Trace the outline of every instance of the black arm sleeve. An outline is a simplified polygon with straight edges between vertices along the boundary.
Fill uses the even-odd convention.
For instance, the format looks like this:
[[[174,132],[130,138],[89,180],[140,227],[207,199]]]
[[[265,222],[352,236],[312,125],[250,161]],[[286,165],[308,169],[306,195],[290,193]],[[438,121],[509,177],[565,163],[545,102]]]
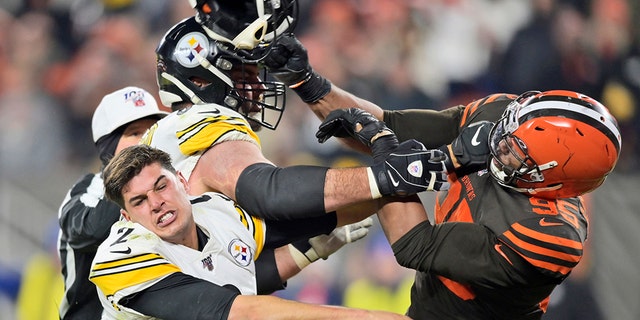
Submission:
[[[60,209],[59,222],[61,229],[69,245],[74,249],[80,251],[95,251],[100,243],[107,237],[110,230],[111,225],[119,219],[120,215],[120,210],[119,206],[105,198],[103,193],[102,180],[98,175],[92,174],[88,174],[76,183],[69,192],[68,196],[65,200]]]
[[[202,319],[227,319],[233,302],[239,291],[233,286],[225,287],[181,273],[174,273],[144,291],[135,294],[121,299],[120,304],[137,311],[145,315],[167,320],[176,319],[176,320],[187,319],[197,320]]]
[[[264,163],[257,163],[248,167],[241,173],[236,186],[236,197],[239,204],[252,215],[265,219],[278,220],[285,220],[298,218],[315,217],[325,214],[324,199],[324,184],[328,168],[311,166],[295,166],[284,168],[280,168]]]
[[[283,282],[279,274],[276,262],[274,249],[268,248],[263,250],[259,257],[255,262],[257,289],[257,293],[261,295],[267,295],[279,290],[286,288],[286,281]]]
[[[464,108],[464,106],[457,106],[440,111],[420,109],[396,110],[385,110],[383,120],[389,128],[395,132],[399,141],[404,141],[410,139],[415,139],[423,143],[427,149],[436,148],[449,143],[459,134],[459,126]]]
[[[255,263],[258,294],[270,294],[275,291],[285,289],[286,283],[280,277],[277,267],[274,253],[274,249],[296,241],[303,241],[307,243],[309,238],[322,234],[328,234],[336,228],[337,224],[337,216],[335,211],[318,217],[282,221],[266,220],[267,230],[265,240],[264,249]]]
[[[319,217],[315,217],[285,221],[266,220],[267,230],[265,241],[265,247],[276,248],[300,240],[311,238],[321,234],[328,234],[336,228],[337,224],[337,216],[335,212],[332,212]]]

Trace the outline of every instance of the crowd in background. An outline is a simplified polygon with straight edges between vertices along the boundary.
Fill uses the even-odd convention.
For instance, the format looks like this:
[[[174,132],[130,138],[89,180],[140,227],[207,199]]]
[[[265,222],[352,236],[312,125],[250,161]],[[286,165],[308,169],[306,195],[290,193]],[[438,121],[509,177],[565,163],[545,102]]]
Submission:
[[[627,189],[610,191],[612,178],[605,183],[604,192],[594,194],[593,225],[599,224],[598,215],[631,216],[620,224],[640,226],[633,212],[634,193],[638,186],[640,118],[640,2],[628,0],[299,0],[301,9],[296,34],[309,51],[310,62],[318,72],[336,84],[387,109],[421,108],[440,109],[469,102],[495,92],[521,93],[530,90],[568,89],[581,92],[602,101],[618,119],[623,135],[622,155],[615,171]],[[4,0],[0,6],[0,242],[0,319],[26,319],[20,308],[20,291],[31,260],[47,256],[55,269],[55,243],[50,235],[65,191],[81,173],[98,168],[90,132],[91,116],[103,95],[130,84],[156,92],[154,50],[166,29],[193,13],[186,0]],[[408,304],[408,288],[412,272],[397,266],[379,227],[360,243],[354,243],[326,261],[315,262],[279,294],[302,301],[370,308],[383,308],[402,313]],[[292,92],[279,130],[260,132],[265,155],[279,165],[308,164],[350,166],[369,161],[366,157],[350,152],[332,141],[319,145],[314,136],[319,121]],[[606,315],[617,314],[616,319],[640,318],[640,307],[630,305],[621,313],[600,300],[600,310],[585,308],[584,300],[598,298],[598,283],[589,283],[599,258],[596,251],[575,276],[576,280],[560,287],[557,296],[552,298],[548,319],[571,319],[554,309],[554,302],[566,300],[567,292],[584,292],[584,296],[564,303],[564,307],[576,302],[593,319],[607,319]],[[622,199],[613,203],[614,207],[598,204],[598,196],[622,191]],[[578,319],[588,319],[585,315],[569,312]],[[431,197],[427,195],[424,202],[430,209]],[[629,244],[637,252],[640,245]]]

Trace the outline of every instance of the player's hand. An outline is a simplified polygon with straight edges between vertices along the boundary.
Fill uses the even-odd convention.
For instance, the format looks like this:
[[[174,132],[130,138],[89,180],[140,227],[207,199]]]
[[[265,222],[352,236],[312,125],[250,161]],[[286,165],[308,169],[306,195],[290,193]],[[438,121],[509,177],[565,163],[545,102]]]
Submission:
[[[446,147],[440,149],[447,151],[449,157],[446,162],[447,168],[450,172],[454,170],[460,170],[466,173],[475,172],[486,168],[487,164],[487,160],[490,155],[489,136],[494,123],[487,121],[480,121],[470,125],[462,130],[450,145],[450,149]],[[458,165],[454,165],[454,158]]]
[[[375,139],[383,132],[393,132],[386,127],[385,123],[376,119],[373,115],[359,108],[351,108],[347,109],[339,109],[331,111],[320,125],[316,133],[316,137],[321,144],[333,136],[342,138],[351,137],[358,139],[362,143],[370,147]]]
[[[447,158],[446,154],[442,151],[437,149],[428,150],[419,142],[413,139],[405,141],[381,163],[375,164],[371,167],[380,194],[384,196],[405,196],[415,194],[424,191],[432,191],[447,190],[449,187],[446,168],[444,163]]]
[[[348,243],[354,242],[366,236],[373,223],[372,218],[368,217],[362,221],[336,228],[329,235],[320,235],[307,240],[299,241],[290,244],[289,248],[292,258],[301,270],[319,258],[326,259],[332,254]]]
[[[277,43],[270,50],[267,56],[261,61],[274,77],[288,86],[294,85],[303,81],[312,75],[312,68],[309,64],[307,50],[297,38],[292,34],[285,34],[278,38]]]
[[[279,37],[276,43],[264,49],[269,51],[261,62],[274,77],[295,91],[303,101],[307,103],[314,103],[321,99],[331,91],[331,82],[321,76],[315,72],[309,63],[307,51],[300,41],[292,34],[286,34]]]
[[[321,144],[332,136],[344,138],[345,137],[351,137],[356,139],[365,145],[371,148],[373,158],[376,163],[381,161],[397,148],[398,144],[397,136],[382,122],[369,113],[361,109],[355,108],[332,110],[320,125],[316,133],[316,137]]]

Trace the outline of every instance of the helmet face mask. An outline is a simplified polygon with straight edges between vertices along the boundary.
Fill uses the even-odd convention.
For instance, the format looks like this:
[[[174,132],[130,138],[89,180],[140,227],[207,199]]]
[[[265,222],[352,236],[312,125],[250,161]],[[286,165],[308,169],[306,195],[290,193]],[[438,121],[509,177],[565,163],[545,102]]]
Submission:
[[[288,32],[292,32],[297,21],[298,9],[297,0],[189,0],[191,5],[197,11],[196,18],[211,39],[227,43],[226,50],[247,60],[257,61],[263,58],[267,53],[260,51],[260,56],[256,56],[257,52],[251,51],[259,46],[264,46],[276,41],[279,36]]]
[[[490,133],[490,145],[491,155],[488,166],[492,176],[499,184],[517,191],[539,197],[552,199],[578,196],[597,188],[615,166],[620,151],[621,141],[616,121],[600,103],[579,93],[557,90],[545,92],[528,92],[515,99],[507,108]]]
[[[234,110],[251,120],[252,126],[256,130],[263,126],[270,129],[276,129],[284,110],[285,102],[285,87],[283,83],[261,80],[267,78],[266,70],[261,71],[257,64],[249,63],[221,49],[221,43],[208,37],[199,23],[192,17],[177,24],[167,32],[156,50],[157,58],[157,82],[160,89],[159,95],[163,104],[175,110],[180,108],[183,101],[195,104],[214,103]]]

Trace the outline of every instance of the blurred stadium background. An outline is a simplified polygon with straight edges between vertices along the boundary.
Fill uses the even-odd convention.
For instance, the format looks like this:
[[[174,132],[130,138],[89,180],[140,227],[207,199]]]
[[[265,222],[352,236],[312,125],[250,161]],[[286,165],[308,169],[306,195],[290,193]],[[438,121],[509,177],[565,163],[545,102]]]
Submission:
[[[528,90],[569,89],[587,94],[605,103],[617,118],[624,135],[622,154],[616,170],[599,190],[590,195],[591,229],[588,255],[570,277],[552,296],[549,313],[543,319],[640,319],[639,291],[640,241],[638,136],[640,132],[640,2],[631,0],[301,0],[301,17],[296,33],[309,50],[312,66],[334,83],[386,108],[424,108],[439,109],[471,101],[494,92],[520,93]],[[45,276],[47,271],[58,274],[55,251],[58,207],[70,186],[86,172],[100,169],[90,132],[91,115],[104,94],[131,84],[156,92],[154,48],[165,31],[176,22],[193,14],[185,0],[3,0],[0,6],[0,311],[0,319],[33,319],[22,308],[43,309],[41,303],[59,302],[53,291],[58,280]],[[311,302],[402,311],[407,305],[406,280],[412,273],[396,265],[378,226],[369,237],[308,268],[279,296]],[[335,142],[318,146],[313,135],[319,122],[294,95],[290,94],[283,122],[276,132],[261,131],[265,153],[279,165],[314,164],[349,166],[366,162],[367,158],[348,152]],[[39,274],[40,289],[25,296],[23,278]],[[432,195],[424,194],[425,206],[432,208]]]

